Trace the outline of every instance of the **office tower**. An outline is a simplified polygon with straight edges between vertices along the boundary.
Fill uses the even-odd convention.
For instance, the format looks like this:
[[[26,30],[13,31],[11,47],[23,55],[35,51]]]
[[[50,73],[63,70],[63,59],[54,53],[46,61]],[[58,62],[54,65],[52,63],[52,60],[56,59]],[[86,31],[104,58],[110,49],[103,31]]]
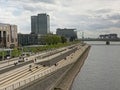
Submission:
[[[31,33],[34,34],[44,34],[42,35],[50,33],[50,20],[49,15],[45,14],[39,14],[36,16],[31,16]]]

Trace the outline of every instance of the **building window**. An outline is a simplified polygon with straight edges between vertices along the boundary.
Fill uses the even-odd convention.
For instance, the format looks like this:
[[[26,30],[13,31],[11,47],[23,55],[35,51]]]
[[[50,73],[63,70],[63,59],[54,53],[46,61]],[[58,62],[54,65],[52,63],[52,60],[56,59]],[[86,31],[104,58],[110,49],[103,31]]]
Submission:
[[[16,37],[16,41],[17,43],[17,39]]]
[[[6,27],[4,27],[4,30],[6,30]]]

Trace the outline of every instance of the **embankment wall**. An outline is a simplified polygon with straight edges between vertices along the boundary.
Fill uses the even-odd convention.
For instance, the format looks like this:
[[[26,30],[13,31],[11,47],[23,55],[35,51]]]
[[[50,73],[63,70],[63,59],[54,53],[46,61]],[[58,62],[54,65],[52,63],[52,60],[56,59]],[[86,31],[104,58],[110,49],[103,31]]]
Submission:
[[[82,66],[84,63],[84,62],[88,55],[89,49],[90,51],[90,46],[88,46],[81,52],[83,53],[79,56],[77,61],[62,68],[54,72],[47,75],[32,82],[28,84],[17,89],[18,90],[70,90],[72,83],[74,80],[74,79],[80,70]]]

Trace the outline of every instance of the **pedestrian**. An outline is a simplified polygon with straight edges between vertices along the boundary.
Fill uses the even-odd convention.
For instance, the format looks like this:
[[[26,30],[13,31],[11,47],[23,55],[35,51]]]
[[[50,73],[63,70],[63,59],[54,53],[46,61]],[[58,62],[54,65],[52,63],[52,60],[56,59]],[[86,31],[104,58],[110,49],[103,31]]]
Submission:
[[[29,71],[32,71],[32,68],[31,70],[32,66],[33,65],[29,65]]]
[[[36,59],[35,57],[35,61],[36,63]]]

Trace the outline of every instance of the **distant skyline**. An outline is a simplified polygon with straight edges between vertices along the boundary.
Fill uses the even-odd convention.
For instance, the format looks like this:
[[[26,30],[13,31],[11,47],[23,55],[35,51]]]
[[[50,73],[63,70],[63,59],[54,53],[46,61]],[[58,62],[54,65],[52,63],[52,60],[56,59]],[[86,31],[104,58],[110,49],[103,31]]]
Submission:
[[[85,36],[86,37],[97,37],[101,34],[116,33],[120,38],[120,9],[119,4],[120,6],[120,0],[0,0],[0,23],[7,23],[14,24],[18,26],[18,32],[23,33],[30,33],[31,31],[31,16],[36,15],[40,13],[48,13],[46,14],[50,15],[50,30],[54,33],[55,33],[57,28],[76,28],[78,33],[78,37],[81,37],[83,31]]]

